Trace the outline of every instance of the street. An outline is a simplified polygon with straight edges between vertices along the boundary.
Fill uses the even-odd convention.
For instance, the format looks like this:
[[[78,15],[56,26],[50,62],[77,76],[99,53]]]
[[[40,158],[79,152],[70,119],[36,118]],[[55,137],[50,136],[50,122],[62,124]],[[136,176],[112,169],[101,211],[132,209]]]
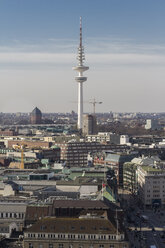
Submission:
[[[144,209],[140,206],[137,203],[136,199],[131,196],[132,195],[127,196],[127,201],[123,201],[123,208],[125,213],[125,217],[124,224],[126,228],[129,241],[130,241],[130,247],[133,248],[150,248],[151,244],[156,246],[156,248],[165,248],[165,210],[163,209]]]

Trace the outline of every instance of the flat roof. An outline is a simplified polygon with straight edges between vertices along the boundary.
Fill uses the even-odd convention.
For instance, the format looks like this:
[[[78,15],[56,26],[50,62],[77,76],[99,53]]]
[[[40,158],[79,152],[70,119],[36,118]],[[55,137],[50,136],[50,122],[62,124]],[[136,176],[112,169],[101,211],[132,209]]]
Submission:
[[[95,200],[55,200],[53,203],[53,207],[56,208],[79,208],[84,209],[82,208],[86,209],[90,208],[95,209],[109,209],[108,206],[101,201]]]
[[[147,172],[160,172],[164,171],[165,174],[165,170],[158,168],[157,168],[150,166],[141,166],[142,169]]]

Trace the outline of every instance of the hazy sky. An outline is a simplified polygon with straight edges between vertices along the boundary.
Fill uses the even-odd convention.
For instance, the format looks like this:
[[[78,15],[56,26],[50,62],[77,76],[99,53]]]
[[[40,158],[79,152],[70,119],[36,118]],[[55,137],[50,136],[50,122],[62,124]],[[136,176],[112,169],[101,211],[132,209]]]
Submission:
[[[77,73],[71,69],[77,64],[76,58],[79,39],[79,17],[82,16],[83,32],[83,43],[85,47],[86,60],[84,64],[91,68],[84,75],[89,78],[84,84],[84,101],[89,102],[93,97],[104,103],[96,107],[97,112],[106,112],[110,111],[119,112],[165,112],[165,0],[13,0],[0,0],[0,112],[30,112],[36,106],[40,108],[42,112],[69,112],[73,110],[77,111],[77,85],[74,79]],[[89,104],[84,102],[84,111],[90,112],[93,107]]]

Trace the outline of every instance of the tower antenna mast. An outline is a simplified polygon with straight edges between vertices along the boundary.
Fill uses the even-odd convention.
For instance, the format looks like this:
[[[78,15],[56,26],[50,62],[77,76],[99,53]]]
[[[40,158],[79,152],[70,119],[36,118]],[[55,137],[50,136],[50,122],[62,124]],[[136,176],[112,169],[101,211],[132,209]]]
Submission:
[[[89,69],[89,67],[83,65],[83,63],[85,59],[84,48],[82,44],[82,19],[80,16],[80,43],[78,49],[78,56],[77,54],[78,65],[75,67],[73,67],[73,71],[74,70],[78,72],[78,76],[75,77],[75,80],[78,84],[78,121],[77,125],[78,129],[82,129],[83,115],[83,81],[84,83],[87,79],[88,78],[83,76],[83,72]]]

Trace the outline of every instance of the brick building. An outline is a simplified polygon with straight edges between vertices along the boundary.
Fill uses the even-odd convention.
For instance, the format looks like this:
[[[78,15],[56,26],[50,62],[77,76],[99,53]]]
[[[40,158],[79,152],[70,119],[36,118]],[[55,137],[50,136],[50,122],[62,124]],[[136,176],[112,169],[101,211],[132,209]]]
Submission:
[[[13,130],[10,130],[6,129],[4,130],[0,130],[0,136],[15,136],[16,134],[17,133]]]
[[[31,113],[30,116],[30,120],[31,124],[41,124],[42,122],[42,114],[40,110],[36,107]]]
[[[95,153],[100,152],[106,150],[121,150],[126,148],[126,146],[115,145],[109,144],[103,144],[95,142],[70,142],[68,143],[55,143],[56,146],[60,147],[61,151],[61,160],[62,160],[66,161],[66,165],[69,166],[77,167],[82,166],[87,166],[87,159],[88,153]]]

